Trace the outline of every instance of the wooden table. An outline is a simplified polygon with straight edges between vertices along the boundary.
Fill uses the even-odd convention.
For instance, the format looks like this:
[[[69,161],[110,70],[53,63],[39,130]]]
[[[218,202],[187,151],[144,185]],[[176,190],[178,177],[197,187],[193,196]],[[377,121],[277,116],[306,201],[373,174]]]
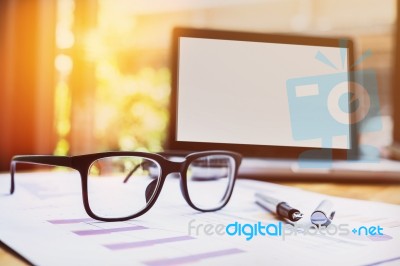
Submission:
[[[385,184],[372,183],[368,184],[346,183],[329,183],[295,182],[281,182],[280,184],[301,188],[306,190],[337,196],[359,199],[391,203],[400,205],[400,184],[387,183]],[[19,258],[17,254],[8,249],[4,245],[0,245],[0,265],[30,265],[26,262],[24,262],[22,258]]]

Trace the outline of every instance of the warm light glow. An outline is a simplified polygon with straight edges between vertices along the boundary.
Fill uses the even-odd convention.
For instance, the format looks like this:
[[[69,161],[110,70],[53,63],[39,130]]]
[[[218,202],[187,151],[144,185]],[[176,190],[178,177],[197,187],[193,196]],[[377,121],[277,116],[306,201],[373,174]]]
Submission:
[[[56,147],[54,153],[54,155],[66,155],[68,152],[70,148],[69,143],[66,139],[61,139],[57,142]]]
[[[71,102],[69,93],[69,89],[67,84],[63,82],[61,82],[57,84],[55,94],[56,115],[59,117],[58,123],[56,125],[57,133],[61,136],[67,136],[70,130],[71,124],[70,126],[69,115],[71,107]]]
[[[57,155],[66,155],[69,149],[69,144],[66,138],[70,132],[71,124],[70,116],[71,108],[71,98],[68,85],[64,82],[59,82],[56,87],[55,94],[55,104],[56,128],[57,134],[60,138],[57,143],[55,153]]]
[[[56,33],[56,44],[59,49],[66,49],[71,48],[74,44],[75,39],[74,38],[74,34],[69,30],[62,27],[58,27]]]
[[[56,71],[58,72],[55,88],[55,126],[58,138],[54,154],[57,155],[67,155],[70,149],[70,145],[68,139],[71,127],[71,106],[72,102],[70,90],[68,83],[68,79],[73,67],[73,61],[71,57],[65,53],[73,47],[75,39],[72,29],[74,18],[74,12],[75,4],[74,0],[57,0],[57,12],[56,43],[56,47],[62,51],[56,56],[54,62]]]
[[[73,33],[71,29],[72,29],[74,18],[74,14],[75,4],[74,0],[58,0],[57,5],[58,9],[57,10],[57,15],[56,38],[56,42],[57,48],[62,49],[66,49],[71,48],[74,44],[75,38]]]
[[[160,151],[166,134],[168,95],[169,97],[170,70],[164,67],[156,68],[148,64],[141,65],[136,69],[129,70],[124,64],[135,64],[137,59],[133,56],[141,47],[136,46],[137,39],[141,37],[136,18],[133,14],[117,12],[122,7],[116,8],[115,3],[105,0],[99,0],[98,26],[86,33],[84,40],[85,59],[94,62],[97,84],[95,96],[94,132],[97,142],[97,146],[103,149],[136,150],[143,150]],[[151,56],[151,49],[142,57]],[[127,1],[120,4],[131,5]]]
[[[57,70],[58,71],[62,74],[66,75],[70,73],[72,69],[73,65],[73,63],[71,57],[63,54],[59,55],[57,55],[55,61],[55,66]]]
[[[89,60],[96,61],[102,61],[109,56],[113,48],[104,44],[100,32],[94,30],[88,33],[87,33],[85,41],[85,48],[86,58]]]
[[[92,98],[87,100],[94,103],[94,109],[82,107],[81,111],[84,116],[90,116],[94,119],[92,131],[98,151],[111,150],[143,150],[160,151],[165,137],[168,116],[167,111],[169,93],[170,73],[169,69],[161,66],[155,67],[147,63],[141,63],[130,69],[129,64],[137,64],[135,53],[144,58],[152,55],[152,50],[148,50],[145,54],[138,53],[142,47],[136,47],[137,40],[141,38],[145,31],[138,29],[137,18],[131,13],[120,13],[121,4],[127,6],[132,4],[128,2],[122,2],[116,6],[114,1],[98,0],[98,12],[96,16],[97,25],[86,29],[80,28],[80,24],[74,24],[75,18],[75,6],[83,3],[70,0],[58,0],[56,34],[56,46],[58,50],[58,54],[55,59],[55,67],[58,79],[55,86],[55,124],[58,140],[55,155],[67,155],[70,151],[69,137],[78,135],[71,131],[79,117],[71,115],[74,99],[71,98],[70,77],[73,68],[81,69],[79,63],[82,58],[86,64],[93,64],[96,86],[93,90]],[[75,54],[79,54],[84,57],[74,61]],[[79,43],[75,34],[79,34]]]

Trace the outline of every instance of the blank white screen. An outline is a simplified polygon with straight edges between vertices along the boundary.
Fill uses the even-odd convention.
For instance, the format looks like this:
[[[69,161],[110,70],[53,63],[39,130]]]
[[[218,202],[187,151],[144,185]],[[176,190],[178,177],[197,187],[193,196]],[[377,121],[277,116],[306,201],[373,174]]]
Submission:
[[[178,82],[177,141],[244,144],[308,147],[321,147],[321,139],[315,139],[296,141],[292,135],[288,102],[286,88],[286,81],[290,78],[332,74],[335,70],[315,59],[316,52],[320,51],[337,66],[341,66],[340,47],[329,47],[238,41],[181,37],[179,43],[179,69]],[[339,137],[333,141],[332,148],[348,148],[347,136]],[[347,71],[347,62],[345,68],[339,71]]]

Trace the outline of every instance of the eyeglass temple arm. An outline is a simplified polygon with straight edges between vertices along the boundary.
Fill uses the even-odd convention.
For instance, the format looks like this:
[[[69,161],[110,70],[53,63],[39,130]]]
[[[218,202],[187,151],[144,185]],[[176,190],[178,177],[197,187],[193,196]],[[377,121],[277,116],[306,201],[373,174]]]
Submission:
[[[139,164],[132,169],[128,174],[124,180],[123,183],[126,183],[132,175],[136,172],[139,167],[143,167],[143,168],[147,166],[150,163],[148,162],[143,162]]]
[[[71,161],[71,157],[63,156],[58,156],[36,155],[24,155],[22,156],[16,156],[12,158],[10,170],[11,174],[11,186],[10,193],[13,194],[15,190],[15,179],[14,177],[17,163],[35,164],[42,165],[60,166],[67,167],[71,167],[72,165]]]

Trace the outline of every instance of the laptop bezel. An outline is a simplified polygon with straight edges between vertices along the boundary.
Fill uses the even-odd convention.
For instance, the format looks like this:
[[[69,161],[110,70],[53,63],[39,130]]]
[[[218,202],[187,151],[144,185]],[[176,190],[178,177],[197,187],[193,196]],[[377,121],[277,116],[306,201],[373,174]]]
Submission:
[[[177,121],[178,109],[177,101],[179,90],[178,86],[179,76],[179,37],[185,37],[200,38],[243,41],[275,43],[334,47],[342,47],[340,41],[345,38],[333,38],[297,35],[244,32],[220,30],[191,28],[174,28],[172,36],[171,70],[170,118],[167,139],[165,146],[166,150],[175,151],[192,151],[215,150],[230,150],[238,152],[247,157],[282,158],[297,158],[302,153],[310,149],[323,151],[330,149],[303,147],[280,146],[268,145],[256,145],[225,143],[193,142],[181,141],[176,140],[177,132]],[[350,120],[350,143],[351,149],[332,149],[332,154],[334,159],[347,159],[348,154],[352,154],[352,158],[357,158],[358,151],[357,128]],[[349,80],[352,80],[350,68],[353,64],[354,52],[353,42],[346,37],[346,47],[348,50],[348,58]]]

